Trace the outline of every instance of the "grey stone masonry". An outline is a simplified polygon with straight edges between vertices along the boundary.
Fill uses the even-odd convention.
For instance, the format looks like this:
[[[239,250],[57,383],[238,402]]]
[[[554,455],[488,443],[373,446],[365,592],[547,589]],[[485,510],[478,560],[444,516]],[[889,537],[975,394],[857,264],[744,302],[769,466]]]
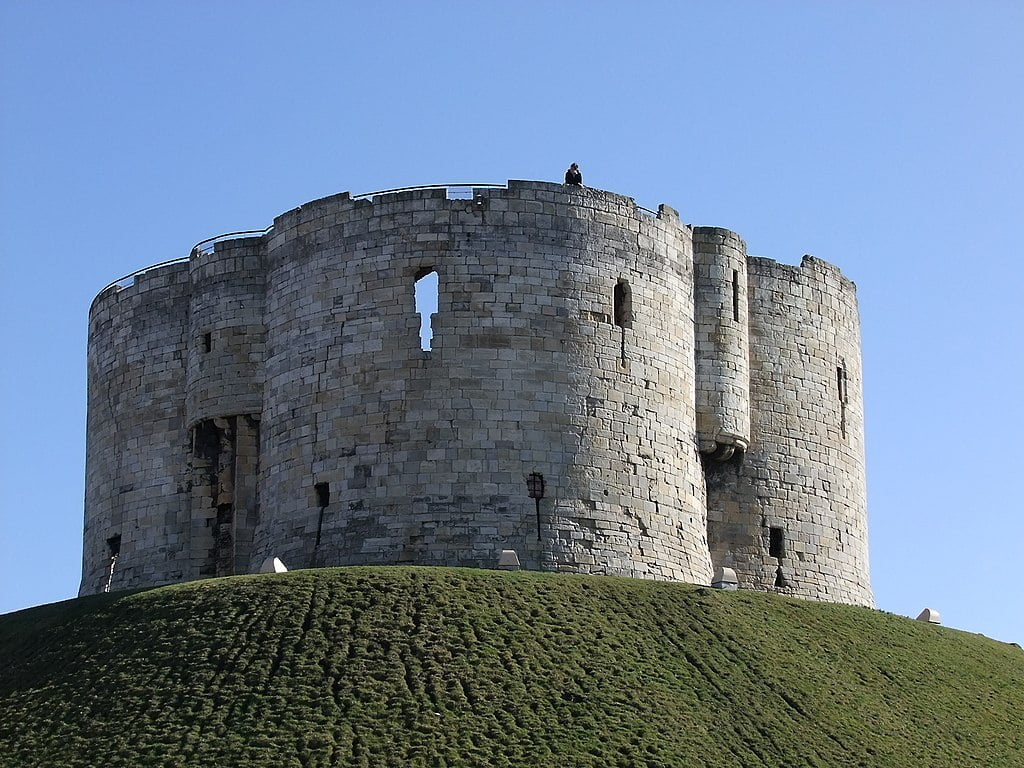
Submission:
[[[854,287],[834,267],[807,257],[799,268],[748,257],[742,239],[725,229],[682,225],[674,209],[645,212],[628,198],[595,189],[511,180],[505,188],[476,188],[471,199],[449,199],[445,189],[415,189],[353,200],[344,192],[279,215],[264,236],[230,239],[101,291],[90,311],[86,521],[82,594],[254,571],[275,556],[292,569],[351,564],[422,564],[494,567],[504,550],[515,550],[523,568],[711,583],[713,568],[733,568],[741,587],[871,605],[866,552],[866,514],[858,320]],[[421,347],[415,283],[433,272],[439,285],[429,350]]]
[[[736,451],[746,451],[750,441],[750,394],[747,262],[745,243],[734,233],[714,227],[695,227],[693,231],[696,292],[696,349],[697,371],[696,392],[698,435],[701,451],[719,460],[731,458]]]

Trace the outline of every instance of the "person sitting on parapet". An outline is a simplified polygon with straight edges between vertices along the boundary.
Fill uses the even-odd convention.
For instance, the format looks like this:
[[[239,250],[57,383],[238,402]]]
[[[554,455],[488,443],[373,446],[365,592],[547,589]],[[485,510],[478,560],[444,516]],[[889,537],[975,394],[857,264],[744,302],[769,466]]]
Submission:
[[[565,174],[565,184],[577,186],[582,186],[582,174],[578,167],[577,163],[572,163],[571,165]]]

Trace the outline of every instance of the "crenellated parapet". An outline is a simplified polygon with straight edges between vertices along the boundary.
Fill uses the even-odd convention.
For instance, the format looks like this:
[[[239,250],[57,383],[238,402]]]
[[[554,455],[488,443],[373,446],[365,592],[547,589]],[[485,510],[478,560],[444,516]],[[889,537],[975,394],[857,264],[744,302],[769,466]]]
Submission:
[[[444,188],[415,189],[355,198],[344,192],[287,211],[261,236],[223,240],[182,262],[145,271],[130,288],[104,290],[94,304],[90,328],[90,409],[83,593],[255,570],[265,557],[278,556],[291,567],[400,563],[493,567],[502,549],[515,549],[524,567],[709,583],[713,564],[734,567],[743,586],[853,602],[871,602],[866,559],[858,548],[866,539],[856,306],[851,285],[832,267],[813,259],[793,268],[747,257],[742,239],[725,229],[685,226],[669,206],[653,213],[614,193],[540,182],[512,181],[452,198]],[[133,361],[140,388],[163,399],[127,416],[135,404],[106,405],[102,393],[134,381],[116,372]],[[167,492],[146,499],[112,493],[134,470]],[[834,439],[835,396],[821,389],[825,362],[844,385],[839,439]],[[427,322],[433,335],[424,349],[416,301],[435,283],[437,309]],[[119,534],[116,563],[106,541]],[[793,386],[803,400],[788,410]],[[777,556],[779,535],[789,554]]]

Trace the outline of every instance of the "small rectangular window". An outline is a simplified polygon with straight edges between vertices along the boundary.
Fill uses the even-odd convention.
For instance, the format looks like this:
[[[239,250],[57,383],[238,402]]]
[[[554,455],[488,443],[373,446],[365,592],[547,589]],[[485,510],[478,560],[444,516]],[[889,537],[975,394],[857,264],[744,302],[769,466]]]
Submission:
[[[117,534],[107,539],[106,542],[108,549],[108,555],[111,559],[119,555],[121,544],[121,534]]]
[[[769,531],[769,555],[774,558],[781,559],[785,556],[785,551],[784,529],[780,527],[771,527]]]
[[[317,505],[322,508],[328,506],[330,502],[330,490],[329,483],[324,482],[322,483],[316,483],[314,487],[315,489],[317,500]]]
[[[734,321],[740,321],[739,304],[739,270],[732,270],[732,288],[733,310]]]
[[[203,334],[203,351],[207,353],[212,352],[212,333],[207,332]]]
[[[613,316],[614,324],[620,327],[625,328],[631,327],[633,316],[631,301],[631,291],[628,282],[620,279],[613,288]]]

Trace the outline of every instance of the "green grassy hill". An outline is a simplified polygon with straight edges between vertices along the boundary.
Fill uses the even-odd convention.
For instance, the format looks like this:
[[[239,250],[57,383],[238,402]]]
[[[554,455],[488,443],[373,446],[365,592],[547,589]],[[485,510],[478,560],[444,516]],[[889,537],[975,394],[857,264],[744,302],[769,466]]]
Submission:
[[[395,567],[332,569],[214,580],[49,605],[0,617],[0,764],[7,766],[545,766],[959,766],[1024,766],[1024,651],[989,639],[864,609],[674,584],[570,575]]]

